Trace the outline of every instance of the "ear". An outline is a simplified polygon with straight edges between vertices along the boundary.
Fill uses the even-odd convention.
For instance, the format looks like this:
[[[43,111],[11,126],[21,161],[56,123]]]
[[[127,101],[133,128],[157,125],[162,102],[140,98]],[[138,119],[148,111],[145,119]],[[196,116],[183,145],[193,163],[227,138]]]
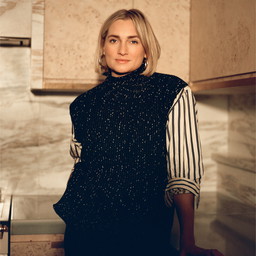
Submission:
[[[104,44],[101,50],[102,50],[102,55],[105,55],[105,44]]]

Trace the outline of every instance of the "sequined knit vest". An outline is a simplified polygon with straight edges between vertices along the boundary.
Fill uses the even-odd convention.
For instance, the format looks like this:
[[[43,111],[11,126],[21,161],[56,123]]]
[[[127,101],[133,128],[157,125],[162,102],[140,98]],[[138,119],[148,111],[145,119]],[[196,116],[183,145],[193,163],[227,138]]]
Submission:
[[[150,216],[151,221],[158,218],[164,208],[164,191],[167,179],[166,160],[166,140],[165,136],[168,113],[177,94],[186,84],[180,79],[173,76],[156,73],[148,77],[140,75],[139,69],[123,77],[108,76],[104,82],[91,90],[77,97],[70,106],[70,112],[77,141],[82,144],[81,162],[76,165],[62,200],[64,204],[69,202],[70,211],[76,212],[72,218],[72,223],[76,223],[87,228],[102,228],[124,222],[133,224],[145,220]],[[70,221],[65,216],[61,216],[66,221]]]

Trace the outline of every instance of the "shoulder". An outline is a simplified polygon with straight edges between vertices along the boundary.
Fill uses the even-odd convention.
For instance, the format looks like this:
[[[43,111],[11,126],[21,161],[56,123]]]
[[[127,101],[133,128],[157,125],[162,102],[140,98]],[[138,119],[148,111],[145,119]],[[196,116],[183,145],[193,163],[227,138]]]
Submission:
[[[71,112],[76,109],[79,108],[80,108],[86,105],[96,97],[102,89],[104,85],[104,82],[98,85],[87,91],[86,91],[78,96],[71,102],[70,106],[70,110]]]
[[[88,91],[87,91],[83,93],[78,96],[72,101],[70,105],[70,109],[72,109],[76,107],[78,105],[79,105],[85,101],[88,93]]]
[[[165,74],[161,73],[155,73],[150,77],[151,83],[152,83],[158,88],[162,91],[166,92],[167,93],[178,94],[182,89],[188,85],[185,81],[178,77],[174,75]]]
[[[161,83],[167,83],[174,86],[177,85],[182,85],[183,87],[187,85],[187,83],[185,81],[178,77],[174,75],[159,73],[155,72],[157,73],[155,73],[151,76],[153,80],[154,80],[160,84]]]

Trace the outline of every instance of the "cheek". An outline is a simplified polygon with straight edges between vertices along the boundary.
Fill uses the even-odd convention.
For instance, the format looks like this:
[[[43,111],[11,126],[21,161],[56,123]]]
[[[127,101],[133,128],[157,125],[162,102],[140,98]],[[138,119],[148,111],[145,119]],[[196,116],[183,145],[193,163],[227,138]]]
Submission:
[[[144,51],[140,51],[136,53],[136,54],[138,61],[143,61],[143,60],[145,56],[145,55]]]
[[[146,55],[144,49],[142,48],[143,49],[138,49],[135,54],[139,57],[138,58],[142,59],[141,58],[143,59],[145,56]]]
[[[111,47],[107,45],[106,44],[103,48],[103,51],[105,55],[110,55],[113,51],[112,47]]]
[[[105,52],[105,58],[109,60],[107,61],[111,61],[114,57],[115,59],[116,54],[115,50],[112,48],[106,47]]]

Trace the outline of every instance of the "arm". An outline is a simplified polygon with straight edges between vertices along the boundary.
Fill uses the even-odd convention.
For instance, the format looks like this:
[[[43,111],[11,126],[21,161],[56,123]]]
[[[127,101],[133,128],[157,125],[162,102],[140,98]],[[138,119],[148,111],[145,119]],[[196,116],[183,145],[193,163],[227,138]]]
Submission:
[[[74,160],[74,166],[73,166],[71,174],[72,174],[72,173],[74,169],[75,164],[81,161],[81,153],[82,147],[81,143],[78,142],[75,137],[74,132],[74,127],[72,124],[72,135],[70,143],[70,154],[71,156]]]
[[[176,209],[177,214],[180,225],[180,248],[182,249],[184,248],[188,248],[194,245],[195,245],[194,228],[194,196],[191,192],[187,194],[178,194],[174,196],[174,205]]]
[[[222,256],[224,255],[217,250],[215,249],[204,249],[196,246],[195,242],[194,231],[194,195],[190,193],[191,194],[183,194],[175,195],[174,198],[174,203],[178,217],[180,225],[180,256],[216,256]]]
[[[200,140],[198,132],[198,127],[196,103],[193,95],[189,87],[185,87],[177,96],[171,109],[170,110],[167,125],[167,141],[168,183],[166,190],[166,201],[169,206],[175,206],[180,226],[180,256],[195,256],[199,255],[210,256],[224,256],[216,250],[208,250],[200,248],[195,245],[194,226],[194,213],[195,197],[197,200],[197,206],[199,202],[200,188],[201,180],[204,172],[202,158],[202,154]]]
[[[202,158],[201,146],[198,132],[197,115],[195,100],[189,87],[187,86],[178,94],[169,112],[166,128],[167,163],[168,177],[168,183],[166,189],[166,197],[165,197],[167,205],[172,206],[174,197],[175,194],[186,193],[191,193],[196,197],[197,205],[199,203],[200,187],[201,180],[204,173],[204,170]]]

